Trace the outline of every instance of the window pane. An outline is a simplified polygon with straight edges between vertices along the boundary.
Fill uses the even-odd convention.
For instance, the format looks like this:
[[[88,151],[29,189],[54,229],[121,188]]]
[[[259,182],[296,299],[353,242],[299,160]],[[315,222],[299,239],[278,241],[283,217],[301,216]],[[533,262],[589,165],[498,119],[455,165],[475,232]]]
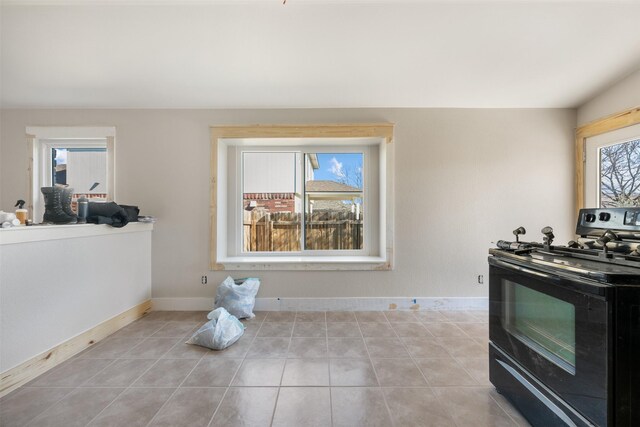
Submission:
[[[640,139],[636,139],[631,141],[606,147],[600,148],[600,206],[605,208],[610,207],[619,207],[640,206]]]
[[[364,200],[363,175],[363,153],[307,153],[305,159],[305,250],[359,250],[364,248],[363,235]]]
[[[87,147],[85,148],[56,148],[52,149],[53,168],[52,169],[52,183],[55,184],[67,185],[74,190],[71,207],[75,212],[76,208],[77,199],[83,196],[94,201],[103,201],[107,199],[107,157],[106,148],[102,148]]]
[[[267,252],[300,251],[301,231],[301,203],[300,198],[296,191],[296,178],[301,169],[297,165],[301,154],[293,152],[243,152],[242,156],[243,230],[243,252]]]

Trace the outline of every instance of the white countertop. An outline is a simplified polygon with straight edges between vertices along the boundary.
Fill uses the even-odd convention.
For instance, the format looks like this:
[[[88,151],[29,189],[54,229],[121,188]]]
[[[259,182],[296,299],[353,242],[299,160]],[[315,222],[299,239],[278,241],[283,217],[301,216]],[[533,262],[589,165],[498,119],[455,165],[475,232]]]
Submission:
[[[22,226],[7,228],[0,228],[0,245],[4,245],[63,239],[89,237],[125,233],[153,231],[153,223],[132,222],[123,227],[118,228],[103,224],[99,225],[95,224],[44,225]]]

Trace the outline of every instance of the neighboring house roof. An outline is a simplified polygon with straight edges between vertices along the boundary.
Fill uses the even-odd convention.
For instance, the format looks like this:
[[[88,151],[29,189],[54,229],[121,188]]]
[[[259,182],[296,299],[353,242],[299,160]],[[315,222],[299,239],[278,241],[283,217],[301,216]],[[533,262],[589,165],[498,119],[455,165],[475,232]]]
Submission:
[[[363,191],[359,188],[337,182],[333,181],[325,180],[312,180],[306,182],[306,192],[360,192]]]

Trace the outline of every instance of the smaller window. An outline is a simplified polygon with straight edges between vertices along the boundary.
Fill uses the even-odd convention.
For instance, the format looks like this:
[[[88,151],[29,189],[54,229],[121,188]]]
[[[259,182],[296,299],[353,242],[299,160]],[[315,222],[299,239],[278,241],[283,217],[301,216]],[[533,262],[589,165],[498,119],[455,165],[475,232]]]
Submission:
[[[28,140],[32,147],[33,162],[30,166],[32,173],[32,184],[29,205],[32,209],[32,217],[36,223],[41,222],[44,211],[44,202],[39,188],[57,185],[65,185],[73,189],[73,193],[71,207],[75,212],[78,198],[85,197],[93,201],[114,201],[115,178],[114,172],[115,128],[78,128],[52,127],[50,128],[27,128]]]
[[[601,169],[607,168],[607,164],[601,165],[601,160],[611,153],[601,153],[599,149],[606,146],[615,145],[640,139],[640,108],[635,107],[586,124],[576,130],[575,150],[576,156],[575,162],[576,204],[576,209],[601,207],[603,199],[605,203],[610,203],[609,196],[602,193],[602,184],[608,177],[601,174]],[[604,189],[605,192],[614,190],[617,185],[609,189]],[[636,197],[633,193],[628,193],[632,199]],[[632,166],[635,161],[631,161]]]
[[[104,146],[96,146],[94,142],[91,146],[83,146],[79,144],[59,142],[55,148],[51,147],[51,156],[53,160],[51,170],[51,183],[68,186],[74,189],[73,197],[74,201],[81,197],[85,197],[94,201],[106,201],[108,196],[107,191],[107,150],[105,139]]]
[[[587,138],[585,145],[585,181],[584,185],[585,207],[594,208],[610,208],[640,206],[640,125],[636,125]]]

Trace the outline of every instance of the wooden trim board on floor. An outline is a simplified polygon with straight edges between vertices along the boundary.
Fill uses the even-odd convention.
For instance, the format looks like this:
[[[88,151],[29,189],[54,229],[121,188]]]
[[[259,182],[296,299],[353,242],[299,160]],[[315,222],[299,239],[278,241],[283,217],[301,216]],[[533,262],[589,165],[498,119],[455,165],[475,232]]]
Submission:
[[[0,397],[5,395],[87,348],[92,346],[123,327],[138,319],[151,310],[152,300],[147,300],[142,303],[98,325],[19,365],[1,374],[0,383]]]

